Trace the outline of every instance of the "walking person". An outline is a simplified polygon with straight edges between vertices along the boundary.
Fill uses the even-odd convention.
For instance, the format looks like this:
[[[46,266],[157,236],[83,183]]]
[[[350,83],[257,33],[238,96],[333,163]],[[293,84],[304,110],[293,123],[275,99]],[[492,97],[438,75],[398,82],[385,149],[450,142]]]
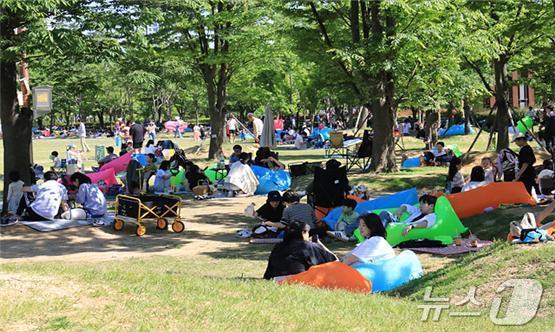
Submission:
[[[176,121],[174,138],[182,138],[181,132],[180,128],[182,124],[182,122],[179,116],[178,115],[175,119]]]
[[[255,117],[253,113],[249,113],[247,116],[249,121],[252,122],[253,126],[253,131],[255,136],[255,140],[258,144],[260,142],[260,138],[262,134],[264,125],[262,120],[256,117]]]
[[[227,122],[227,124],[229,132],[229,138],[231,143],[234,143],[237,132],[237,121],[233,115],[231,115]]]
[[[88,152],[90,151],[90,147],[87,144],[85,138],[86,140],[86,128],[85,123],[81,120],[80,119],[80,124],[78,130],[78,136],[79,136],[82,149],[83,152]]]
[[[147,127],[148,137],[149,135],[149,140],[155,141],[156,139],[156,126],[154,122],[152,121],[150,121]]]
[[[130,120],[131,124],[129,131],[129,133],[132,139],[132,144],[133,152],[136,153],[141,153],[145,135],[145,129],[143,125],[139,123],[135,123],[132,119],[131,122]]]
[[[520,133],[515,136],[513,140],[520,149],[518,156],[518,168],[519,170],[515,177],[514,181],[522,181],[527,191],[531,194],[534,186],[536,177],[536,173],[534,168],[534,164],[536,160],[534,153],[532,149],[528,144],[527,138],[524,134]]]

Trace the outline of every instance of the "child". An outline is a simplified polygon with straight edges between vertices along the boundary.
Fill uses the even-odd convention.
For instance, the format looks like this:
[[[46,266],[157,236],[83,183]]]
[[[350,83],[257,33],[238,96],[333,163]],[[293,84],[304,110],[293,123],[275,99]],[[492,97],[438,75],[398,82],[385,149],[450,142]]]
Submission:
[[[232,153],[229,159],[230,161],[230,164],[232,164],[240,160],[240,156],[242,152],[242,148],[241,145],[237,145],[233,146],[233,155]]]
[[[457,158],[453,158],[449,165],[449,169],[447,178],[446,189],[445,188],[446,193],[456,193],[461,192],[462,188],[465,184],[464,178],[460,172],[462,167],[462,163],[461,159]]]
[[[359,215],[355,210],[357,203],[354,199],[345,199],[342,205],[342,214],[338,220],[335,227],[335,231],[328,231],[327,234],[333,237],[343,241],[348,241],[354,239],[353,234],[358,226],[358,222],[357,222]]]
[[[56,151],[52,151],[50,157],[51,162],[52,160],[52,165],[51,170],[54,171],[57,169],[61,168],[61,161],[59,157],[59,153]]]
[[[19,172],[15,171],[11,171],[9,177],[10,183],[8,187],[8,194],[7,198],[8,204],[8,213],[13,215],[16,214],[20,202],[23,196],[22,189],[25,183],[21,180]]]
[[[364,200],[368,200],[368,190],[366,186],[362,185],[358,185],[353,188],[352,195],[353,195]]]
[[[485,185],[485,176],[484,169],[480,166],[477,166],[473,167],[471,172],[470,181],[463,186],[462,191],[463,192],[469,191]]]
[[[169,171],[170,166],[170,162],[165,160],[163,161],[162,161],[158,170],[155,175],[154,190],[156,192],[169,192],[171,184],[170,181],[171,175]]]
[[[149,189],[149,180],[152,175],[156,174],[157,170],[157,168],[155,164],[156,162],[156,158],[154,154],[150,153],[148,154],[147,155],[147,163],[143,170],[144,184],[144,188],[146,188],[148,193]]]
[[[481,161],[481,165],[484,171],[485,175],[485,183],[488,184],[494,182],[497,175],[497,170],[493,165],[491,158],[487,157],[483,157]]]
[[[379,216],[385,228],[389,222],[400,222],[400,219],[404,212],[407,212],[410,216],[403,222],[408,225],[403,229],[403,236],[405,236],[408,232],[414,228],[430,228],[435,224],[436,218],[434,211],[437,197],[429,195],[424,195],[419,198],[420,207],[404,204],[392,214],[390,211],[382,211]]]

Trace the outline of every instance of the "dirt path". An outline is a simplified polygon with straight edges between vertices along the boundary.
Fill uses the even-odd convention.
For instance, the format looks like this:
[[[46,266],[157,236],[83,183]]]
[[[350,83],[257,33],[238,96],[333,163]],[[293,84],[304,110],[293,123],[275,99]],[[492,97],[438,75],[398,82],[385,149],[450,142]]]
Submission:
[[[170,230],[166,231],[156,230],[154,223],[147,223],[147,234],[139,239],[135,234],[135,224],[126,224],[124,230],[116,232],[110,227],[81,227],[46,233],[38,232],[22,225],[0,228],[0,263],[23,261],[67,260],[78,261],[105,260],[152,255],[190,256],[197,255],[224,256],[238,254],[248,246],[244,240],[235,237],[235,230],[251,225],[253,221],[243,215],[243,210],[251,201],[260,206],[266,198],[257,196],[248,198],[238,198],[225,200],[187,201],[183,204],[182,215],[187,230],[180,234],[175,234]]]

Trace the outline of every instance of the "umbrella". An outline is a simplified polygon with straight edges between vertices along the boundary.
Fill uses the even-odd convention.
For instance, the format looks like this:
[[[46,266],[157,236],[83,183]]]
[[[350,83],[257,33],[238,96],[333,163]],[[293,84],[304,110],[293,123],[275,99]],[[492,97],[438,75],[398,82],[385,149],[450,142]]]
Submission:
[[[270,105],[266,105],[263,129],[260,141],[260,147],[274,147],[276,144],[276,140],[274,127],[272,110]]]

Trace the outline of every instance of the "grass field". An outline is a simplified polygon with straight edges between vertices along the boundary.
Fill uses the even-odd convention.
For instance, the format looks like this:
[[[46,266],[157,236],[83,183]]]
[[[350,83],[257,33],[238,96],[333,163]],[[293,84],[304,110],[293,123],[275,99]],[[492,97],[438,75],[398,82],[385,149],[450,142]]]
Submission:
[[[483,251],[460,258],[444,258],[427,255],[419,255],[426,272],[425,276],[392,293],[367,296],[338,291],[329,291],[296,286],[281,286],[261,280],[271,246],[247,244],[234,238],[233,233],[236,228],[253,224],[240,214],[250,199],[228,202],[186,202],[182,214],[188,225],[183,234],[162,233],[150,230],[144,238],[136,238],[130,229],[116,233],[108,229],[88,228],[50,233],[36,233],[20,225],[0,230],[0,331],[102,330],[107,331],[149,331],[246,330],[250,331],[297,330],[365,331],[372,330],[398,331],[523,329],[495,326],[489,319],[491,300],[502,295],[504,309],[511,290],[497,294],[496,289],[504,281],[511,278],[532,278],[541,282],[544,292],[538,316],[523,328],[551,330],[555,313],[555,245],[511,246],[502,241]],[[431,191],[442,187],[447,169],[438,167],[395,172],[391,174],[354,174],[349,176],[353,183],[364,183],[375,191],[375,196],[416,186],[421,191]],[[508,230],[508,222],[531,208],[507,207],[462,222],[482,239],[504,239]],[[480,311],[480,317],[455,318],[444,311],[439,321],[421,321],[424,289],[432,285],[434,296],[451,298],[450,311]],[[77,140],[34,140],[35,162],[46,165],[51,150],[64,151],[67,144]],[[322,150],[294,151],[280,148],[280,156],[286,163],[322,160]],[[454,303],[464,298],[471,286],[477,287],[477,300],[483,304],[476,307],[457,307]],[[469,146],[473,136],[446,139],[446,144],[458,144],[463,152]],[[416,154],[422,143],[408,137],[404,142],[409,154]],[[342,255],[350,249],[347,244],[331,243],[330,248]],[[113,141],[106,139],[89,140],[89,145],[109,145]],[[177,141],[183,148],[193,147],[190,137]],[[478,140],[477,151],[485,148],[487,135]],[[205,165],[210,163],[201,156],[189,156]],[[472,158],[478,161],[483,154],[475,153]],[[225,150],[229,153],[231,145],[226,143]],[[251,198],[258,203],[264,198]]]

